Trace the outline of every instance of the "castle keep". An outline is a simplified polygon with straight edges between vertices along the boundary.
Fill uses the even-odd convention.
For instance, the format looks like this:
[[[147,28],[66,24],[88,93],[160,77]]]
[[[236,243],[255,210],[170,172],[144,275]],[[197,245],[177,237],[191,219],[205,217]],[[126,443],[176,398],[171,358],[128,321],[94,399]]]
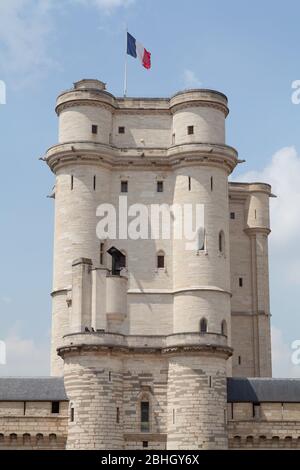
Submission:
[[[0,379],[0,447],[21,448],[114,449],[203,449],[300,447],[300,380],[271,379],[271,360],[268,252],[270,185],[261,183],[232,183],[228,178],[240,162],[237,151],[225,143],[225,120],[229,110],[226,96],[216,91],[199,89],[182,91],[170,98],[117,98],[107,91],[104,83],[97,80],[81,80],[71,89],[58,96],[56,110],[59,120],[59,142],[47,151],[45,159],[56,178],[54,195],[55,216],[51,370],[52,379]],[[194,248],[187,249],[185,239],[160,235],[156,238],[98,237],[99,207],[119,206],[119,197],[127,197],[128,207],[138,203],[150,208],[154,205],[204,207],[204,228]],[[37,440],[36,431],[40,426],[43,439]],[[25,390],[18,393],[18,386]]]

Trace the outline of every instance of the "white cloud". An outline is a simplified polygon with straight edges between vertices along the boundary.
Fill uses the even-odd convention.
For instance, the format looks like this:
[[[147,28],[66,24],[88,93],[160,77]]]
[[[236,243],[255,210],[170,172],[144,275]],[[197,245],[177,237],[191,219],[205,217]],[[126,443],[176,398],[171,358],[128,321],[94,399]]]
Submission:
[[[54,61],[52,60],[48,50],[48,39],[53,28],[51,10],[58,5],[57,0],[1,0],[0,5],[0,27],[1,59],[2,69],[6,72],[10,72],[13,79],[14,84],[23,85],[43,75],[44,71],[54,66]]]
[[[273,372],[273,377],[282,377],[286,378],[293,377],[300,377],[300,365],[294,365],[292,361],[292,355],[294,351],[292,348],[292,345],[287,344],[283,337],[282,331],[276,327],[272,326],[272,350]]]
[[[251,182],[256,181],[266,182],[272,185],[272,190],[278,198],[271,200],[272,236],[272,243],[280,244],[292,242],[299,239],[300,227],[300,157],[294,147],[285,147],[274,154],[269,164],[261,171],[250,171],[236,178],[234,180]]]
[[[300,284],[300,257],[298,248],[300,228],[300,157],[294,147],[285,147],[274,154],[269,163],[262,171],[251,171],[233,179],[236,181],[243,181],[248,182],[259,181],[266,182],[272,185],[272,191],[278,198],[270,200],[271,210],[271,226],[272,232],[270,238],[270,256],[276,260],[280,256],[281,270],[287,280],[296,284]]]
[[[193,71],[189,69],[185,69],[183,74],[184,84],[186,88],[196,88],[201,87],[202,84],[196,75]]]
[[[119,7],[126,7],[132,4],[136,0],[0,0],[0,38],[1,74],[5,74],[9,73],[11,78],[10,85],[17,86],[26,86],[40,79],[50,70],[55,69],[58,65],[53,58],[51,51],[51,42],[55,36],[55,14],[59,11],[66,11],[76,4],[93,8],[98,8],[100,12],[107,13],[111,13]]]
[[[30,376],[42,375],[44,376],[49,375],[49,368],[50,358],[49,347],[50,341],[48,337],[44,337],[44,341],[38,343],[29,338],[22,338],[15,326],[5,338],[1,338],[4,342],[6,346],[6,365],[0,365],[0,376]]]
[[[74,0],[78,3],[80,3],[87,6],[97,7],[98,8],[102,11],[106,13],[110,13],[114,10],[119,7],[127,7],[129,6],[135,2],[135,0]]]

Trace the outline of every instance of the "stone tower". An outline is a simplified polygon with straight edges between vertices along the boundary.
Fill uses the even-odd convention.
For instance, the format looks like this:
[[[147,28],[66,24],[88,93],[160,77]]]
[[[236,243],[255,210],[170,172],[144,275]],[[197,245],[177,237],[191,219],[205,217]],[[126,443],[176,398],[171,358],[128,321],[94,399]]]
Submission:
[[[83,80],[74,84],[74,88],[59,95],[56,108],[59,119],[59,144],[47,150],[46,161],[56,176],[52,343],[52,375],[64,375],[66,390],[71,403],[67,448],[112,449],[149,447],[159,449],[221,449],[227,447],[226,412],[227,403],[226,388],[227,375],[231,375],[231,279],[229,227],[229,192],[228,177],[238,162],[237,151],[225,144],[225,119],[228,113],[227,98],[219,92],[208,90],[188,90],[178,93],[171,98],[117,98],[105,90],[105,84],[97,80]],[[106,203],[118,208],[120,195],[124,197],[134,213],[134,204],[141,203],[149,210],[153,205],[188,206],[204,205],[204,227],[202,240],[191,249],[187,249],[186,240],[173,235],[134,239],[123,235],[100,240],[96,233],[100,206]],[[264,215],[270,192],[269,186],[263,190],[259,189],[247,198],[249,218],[252,213],[251,204],[255,204],[256,217],[249,226],[251,239],[263,238],[263,261],[267,260],[268,215]],[[115,270],[109,251],[112,247],[124,255],[125,261],[119,270]],[[264,327],[268,328],[268,307],[264,308]]]

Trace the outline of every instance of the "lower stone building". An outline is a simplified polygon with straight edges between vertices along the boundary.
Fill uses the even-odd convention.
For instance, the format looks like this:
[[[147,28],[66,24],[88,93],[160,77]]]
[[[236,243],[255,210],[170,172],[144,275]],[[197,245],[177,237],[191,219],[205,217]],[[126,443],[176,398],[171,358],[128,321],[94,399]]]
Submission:
[[[229,449],[300,449],[300,380],[296,379],[242,378],[227,378],[227,420],[228,444]],[[0,449],[13,450],[44,450],[48,449],[57,450],[65,449],[67,439],[69,412],[70,406],[65,391],[63,378],[12,378],[0,378]],[[157,432],[157,428],[141,433],[139,427],[132,433],[132,428],[128,425],[128,433],[125,426],[124,445],[119,448],[129,449],[139,449],[144,448],[160,450],[166,449],[167,434],[163,432]],[[166,403],[166,396],[162,402]]]

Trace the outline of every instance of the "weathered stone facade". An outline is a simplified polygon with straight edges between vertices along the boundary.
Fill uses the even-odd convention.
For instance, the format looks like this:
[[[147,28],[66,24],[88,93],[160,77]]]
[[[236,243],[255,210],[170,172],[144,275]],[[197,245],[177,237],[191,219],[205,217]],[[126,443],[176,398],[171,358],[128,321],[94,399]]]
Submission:
[[[271,361],[268,250],[270,185],[260,183],[228,183],[228,177],[239,162],[236,150],[225,143],[225,119],[228,113],[227,98],[221,93],[210,90],[186,90],[168,98],[117,98],[105,90],[105,84],[96,80],[82,80],[58,97],[56,110],[59,117],[59,143],[48,150],[45,159],[56,178],[54,198],[55,206],[54,263],[51,367],[53,376],[63,376],[69,404],[61,417],[48,417],[41,422],[29,415],[18,416],[18,405],[0,423],[0,446],[19,447],[28,443],[28,432],[47,435],[45,447],[54,446],[53,435],[59,436],[57,447],[65,447],[71,449],[210,449],[273,447],[297,446],[300,423],[298,403],[285,397],[262,399],[259,417],[252,413],[259,399],[250,395],[240,400],[227,394],[228,377],[271,377]],[[170,218],[172,236],[132,239],[123,235],[98,239],[99,204],[119,206],[120,196],[126,196],[127,207],[140,203],[149,209],[156,205],[182,206],[204,204],[204,239],[197,247],[186,249],[187,239],[175,237],[176,219]],[[112,260],[107,250],[116,247],[127,259],[120,273],[113,272]],[[33,436],[30,444],[35,448],[41,446]],[[284,408],[284,414],[278,415],[279,406]],[[37,401],[35,412],[40,413]]]

